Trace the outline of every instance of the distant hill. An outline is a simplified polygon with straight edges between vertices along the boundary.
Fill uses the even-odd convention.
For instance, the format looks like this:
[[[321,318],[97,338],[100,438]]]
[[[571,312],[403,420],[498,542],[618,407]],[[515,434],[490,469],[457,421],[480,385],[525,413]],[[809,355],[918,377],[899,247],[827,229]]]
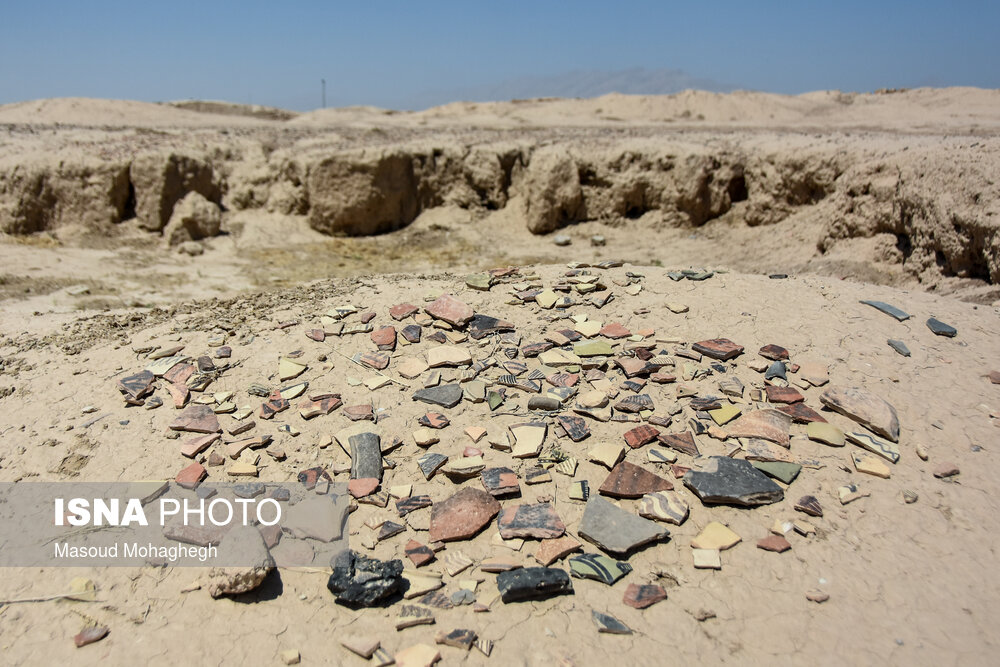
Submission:
[[[732,92],[736,87],[705,78],[699,78],[677,69],[649,69],[638,67],[619,71],[578,70],[560,74],[518,77],[498,83],[435,91],[413,95],[412,109],[422,109],[458,101],[478,102],[557,97],[562,98],[590,98],[612,93],[639,95],[666,95],[692,89],[714,92]]]

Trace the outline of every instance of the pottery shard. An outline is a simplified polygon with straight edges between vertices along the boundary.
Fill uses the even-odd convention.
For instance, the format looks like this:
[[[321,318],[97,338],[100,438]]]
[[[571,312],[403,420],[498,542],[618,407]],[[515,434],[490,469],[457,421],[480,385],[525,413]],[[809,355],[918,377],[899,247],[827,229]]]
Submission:
[[[451,325],[459,327],[463,326],[473,318],[474,312],[471,307],[449,294],[444,294],[426,308],[426,312],[433,317],[444,321]]]
[[[335,595],[338,602],[357,607],[371,607],[398,592],[403,582],[402,573],[404,564],[398,559],[382,561],[357,555],[348,549],[337,555],[332,563],[333,571],[327,583],[328,589]]]
[[[640,498],[646,494],[661,491],[673,490],[673,483],[641,467],[626,461],[621,461],[611,471],[599,489],[601,494],[619,498]]]
[[[718,339],[706,340],[698,342],[692,345],[693,350],[708,357],[719,360],[727,360],[737,356],[742,353],[744,348],[738,345],[729,339],[720,338]]]
[[[610,554],[624,554],[637,547],[669,536],[669,531],[655,523],[620,508],[608,501],[597,496],[592,496],[588,501],[578,531],[579,535]]]
[[[383,470],[383,463],[380,445],[380,437],[373,433],[360,433],[349,437],[352,463],[351,468],[351,479],[375,478],[381,482]]]
[[[898,442],[899,434],[899,423],[895,408],[884,400],[863,389],[851,387],[830,387],[820,397],[820,401],[826,406],[849,417],[867,427],[877,434],[887,438],[893,442]]]
[[[745,506],[754,506],[768,504],[780,501],[783,497],[783,489],[745,460],[716,456],[710,458],[703,471],[691,470],[684,475],[684,482],[703,503]]]
[[[624,595],[623,602],[627,605],[637,609],[644,609],[660,601],[667,599],[667,594],[664,588],[658,585],[652,584],[641,585],[632,583],[628,587]]]
[[[396,329],[391,326],[386,326],[373,331],[370,335],[370,340],[377,346],[379,350],[386,351],[391,351],[395,349],[396,341]]]
[[[773,409],[763,409],[746,413],[725,427],[730,437],[761,438],[787,447],[790,442],[789,430],[792,419],[788,415]]]
[[[189,406],[183,410],[169,426],[170,430],[202,433],[215,433],[221,431],[218,419],[210,406],[199,404]]]
[[[412,395],[412,399],[448,408],[452,408],[462,400],[463,394],[463,388],[458,384],[448,384],[419,390]]]
[[[208,592],[214,599],[226,595],[236,595],[248,592],[258,587],[275,565],[262,536],[256,528],[251,526],[235,526],[223,537],[218,547],[219,559],[224,562],[239,563],[241,566],[230,566],[210,569]]]
[[[504,508],[498,518],[498,526],[502,539],[526,538],[547,539],[560,537],[565,533],[566,527],[555,510],[550,503],[539,503],[535,504],[515,506]]]
[[[804,396],[794,388],[790,387],[782,387],[771,385],[765,387],[768,402],[772,403],[793,404],[800,402],[804,400]]]
[[[470,538],[483,529],[500,511],[500,504],[493,496],[482,490],[468,487],[461,490],[446,500],[433,505],[430,524],[430,542],[459,540]]]
[[[538,567],[520,568],[500,573],[497,578],[497,586],[504,603],[544,598],[554,595],[573,592],[573,587],[569,575],[563,570],[554,568]]]
[[[764,357],[771,360],[786,360],[789,358],[789,354],[788,350],[780,346],[772,344],[768,344],[759,349],[759,354]]]
[[[624,436],[626,443],[633,449],[638,448],[655,440],[660,433],[659,430],[647,425],[641,425],[626,432]]]
[[[581,548],[581,543],[569,536],[564,536],[556,539],[543,539],[539,547],[534,556],[535,560],[544,566],[548,566],[553,562]]]
[[[418,312],[419,309],[414,305],[407,303],[402,303],[394,306],[390,309],[389,313],[393,320],[399,321],[411,316]]]
[[[144,370],[139,373],[120,379],[117,384],[118,388],[129,400],[136,401],[151,393],[155,379],[153,373],[147,370]]]

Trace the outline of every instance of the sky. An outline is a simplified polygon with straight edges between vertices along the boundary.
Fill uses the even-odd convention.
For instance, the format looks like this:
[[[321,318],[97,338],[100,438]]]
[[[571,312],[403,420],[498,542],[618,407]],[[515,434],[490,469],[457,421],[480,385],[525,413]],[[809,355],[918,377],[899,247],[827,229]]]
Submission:
[[[1000,89],[1000,1],[948,2],[877,0],[686,2],[577,1],[573,2],[378,1],[344,3],[315,0],[216,2],[210,0],[18,2],[6,0],[0,8],[0,104],[49,97],[95,97],[154,101],[212,99],[307,110],[322,106],[321,80],[326,79],[326,106],[370,105],[404,110],[449,101],[531,76],[553,81],[568,73],[672,69],[727,87],[793,94],[817,90],[871,91],[880,88],[961,85]]]

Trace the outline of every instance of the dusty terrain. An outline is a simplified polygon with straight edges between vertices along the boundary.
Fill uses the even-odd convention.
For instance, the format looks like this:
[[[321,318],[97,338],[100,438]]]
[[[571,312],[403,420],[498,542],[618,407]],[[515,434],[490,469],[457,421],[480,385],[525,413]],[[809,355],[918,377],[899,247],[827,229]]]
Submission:
[[[310,387],[342,393],[345,406],[370,403],[380,416],[371,429],[403,439],[382,487],[408,483],[437,502],[481,481],[421,476],[411,435],[430,406],[410,400],[428,374],[406,381],[396,371],[407,357],[424,357],[437,343],[399,344],[385,373],[400,382],[372,390],[355,382],[376,375],[348,358],[375,348],[367,333],[315,341],[304,336],[330,308],[350,303],[375,314],[373,327],[395,325],[388,308],[452,293],[481,313],[513,322],[523,345],[573,325],[568,315],[621,324],[685,368],[676,348],[705,339],[728,337],[746,349],[726,369],[747,387],[732,403],[746,412],[764,404],[749,395],[766,382],[750,365],[767,343],[787,347],[792,361],[827,365],[832,386],[864,387],[896,407],[901,455],[888,480],[857,472],[850,456],[858,446],[830,447],[805,438],[805,425],[792,424],[791,457],[808,463],[778,503],[754,509],[704,506],[665,465],[649,463],[644,447],[627,451],[627,459],[673,481],[692,509],[668,540],[630,554],[631,573],[613,586],[574,578],[574,595],[506,605],[496,597],[495,575],[473,569],[443,580],[448,595],[462,578],[483,578],[476,595],[491,611],[435,610],[436,624],[395,631],[399,605],[357,612],[336,604],[325,586],[328,572],[283,569],[250,595],[213,601],[204,589],[181,593],[206,573],[189,569],[29,569],[8,571],[0,588],[4,601],[61,592],[74,575],[95,580],[99,602],[15,603],[0,607],[4,655],[11,664],[170,662],[280,664],[282,650],[298,649],[304,664],[367,664],[337,643],[342,634],[376,636],[390,654],[458,627],[495,641],[492,657],[439,645],[444,664],[598,664],[626,653],[640,665],[673,659],[711,664],[991,664],[1000,591],[992,570],[1000,532],[993,451],[1000,425],[1000,387],[986,377],[1000,366],[1000,244],[996,174],[1000,165],[1000,93],[967,88],[864,94],[818,93],[793,98],[745,93],[453,105],[412,114],[363,108],[298,114],[217,104],[158,105],[92,100],[48,100],[0,107],[0,298],[0,404],[0,481],[172,479],[187,463],[165,429],[175,411],[161,383],[162,408],[125,407],[114,382],[145,367],[143,347],[180,345],[193,357],[211,352],[209,338],[225,335],[236,363],[208,391],[234,391],[239,405],[261,403],[246,391],[253,382],[276,388],[278,358],[300,349]],[[587,419],[592,435],[578,444],[556,436],[552,415],[545,447],[555,444],[580,459],[576,475],[529,487],[522,476],[535,462],[489,446],[526,417],[528,393],[510,389],[499,411],[465,401],[445,412],[451,421],[432,450],[460,460],[468,426],[483,425],[485,464],[509,466],[521,475],[521,498],[502,501],[505,507],[548,495],[574,538],[585,506],[568,498],[571,481],[589,479],[593,494],[609,472],[586,453],[639,424]],[[260,480],[283,483],[314,464],[342,472],[350,457],[327,438],[351,424],[341,410],[306,422],[294,407],[250,433],[273,435],[288,457],[278,462],[262,454]],[[600,309],[581,296],[566,310],[547,310],[514,297],[519,281],[550,288],[566,280],[567,263],[623,259],[621,268],[587,268],[616,297]],[[352,546],[379,559],[402,558],[407,539],[429,542],[419,521],[368,551],[369,517],[398,520],[392,502],[384,509],[362,503],[351,517]],[[699,396],[720,395],[717,371],[693,380],[646,386],[660,416],[674,413],[669,432],[682,432],[696,415],[676,386],[690,384]],[[723,522],[742,537],[716,571],[693,568],[690,541],[711,521]],[[531,567],[538,542],[528,539],[518,552],[495,543],[495,523],[469,542],[450,543],[425,570],[443,571],[440,559],[457,548],[477,562],[503,555]],[[792,550],[778,554],[755,548],[777,519],[809,520],[816,533],[787,535]],[[668,599],[639,612],[621,602],[628,583],[658,583]],[[512,264],[522,269],[485,292],[466,288],[465,274]],[[701,454],[743,456],[740,440],[697,435]],[[618,340],[605,370],[620,399],[631,393],[611,359],[632,355],[628,339]],[[77,650],[70,638],[91,620],[112,629],[106,640]],[[628,637],[597,633],[590,611],[612,614],[634,630]],[[724,269],[703,282],[670,280],[668,271],[690,267]],[[790,373],[789,381],[818,412],[823,390]],[[884,300],[914,315],[901,323],[858,301]],[[818,497],[825,516],[810,518],[792,508],[804,494]],[[472,339],[460,343],[478,360],[507,358]],[[855,482],[870,495],[841,506],[837,488]],[[959,330],[955,338],[935,336],[924,323],[932,315]],[[824,418],[845,431],[857,427],[848,417],[822,409]],[[940,480],[931,473],[953,462],[961,474]],[[886,344],[890,338],[904,341],[913,356],[902,357]],[[821,605],[805,599],[814,588],[831,596]],[[504,371],[495,366],[480,375],[493,384]],[[209,467],[209,479],[225,481],[224,468]],[[699,460],[681,453],[678,464],[697,467]],[[277,431],[280,423],[299,429],[298,437]],[[201,215],[188,227],[181,212]]]

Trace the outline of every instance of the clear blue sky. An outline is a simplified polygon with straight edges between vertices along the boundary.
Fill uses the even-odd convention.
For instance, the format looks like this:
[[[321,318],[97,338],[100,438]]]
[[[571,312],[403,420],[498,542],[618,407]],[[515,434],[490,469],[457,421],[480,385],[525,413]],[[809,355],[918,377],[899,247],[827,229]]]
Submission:
[[[570,71],[673,68],[742,88],[787,93],[824,89],[865,91],[883,87],[967,85],[1000,88],[1000,0],[973,2],[810,0],[717,2],[511,2],[383,2],[259,1],[227,2],[79,0],[60,2],[6,0],[0,8],[0,103],[47,97],[78,96],[136,99],[150,101],[201,98],[309,109],[320,105],[320,78],[327,79],[327,105],[367,104],[406,109],[426,91],[455,91],[530,75],[552,75]]]

